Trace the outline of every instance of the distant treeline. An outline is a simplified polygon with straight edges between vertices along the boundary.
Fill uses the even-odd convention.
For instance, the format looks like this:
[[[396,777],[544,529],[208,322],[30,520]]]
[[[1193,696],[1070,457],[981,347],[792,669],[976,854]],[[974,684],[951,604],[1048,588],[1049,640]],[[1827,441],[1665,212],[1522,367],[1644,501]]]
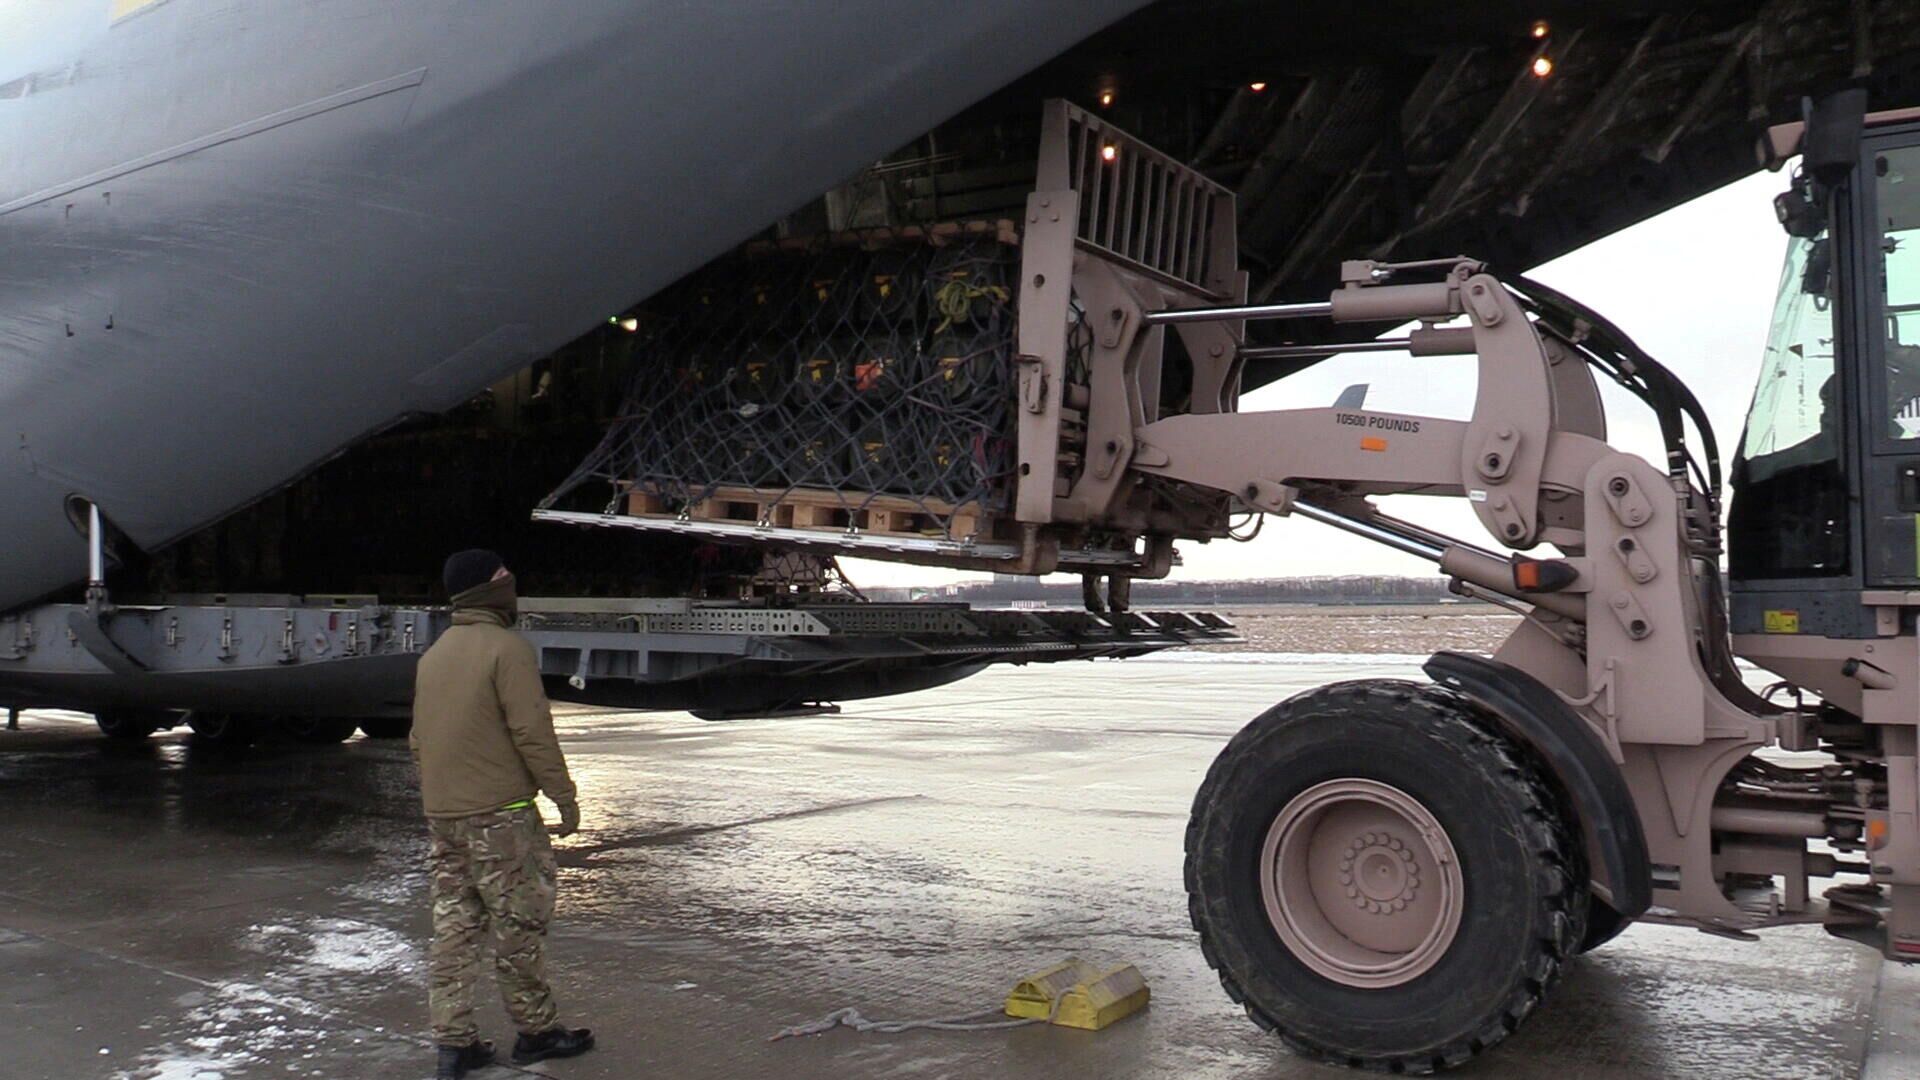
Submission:
[[[1444,579],[1377,576],[1333,576],[1214,581],[1136,581],[1133,586],[1134,607],[1170,605],[1204,606],[1268,603],[1429,603],[1453,598]],[[958,585],[953,591],[920,589],[867,589],[874,600],[934,599],[960,601],[982,606],[1005,605],[1021,601],[1078,606],[1083,593],[1078,581],[1045,581],[1033,578],[1001,577],[993,581]]]

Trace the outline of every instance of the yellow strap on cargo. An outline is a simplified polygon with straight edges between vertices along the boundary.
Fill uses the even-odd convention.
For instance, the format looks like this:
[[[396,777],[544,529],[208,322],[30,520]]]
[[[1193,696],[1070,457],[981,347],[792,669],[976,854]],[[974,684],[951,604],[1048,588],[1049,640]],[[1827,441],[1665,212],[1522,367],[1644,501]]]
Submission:
[[[935,327],[935,333],[943,333],[957,321],[969,317],[973,302],[977,299],[988,299],[1000,305],[1008,303],[1011,295],[1008,289],[1000,285],[978,286],[957,277],[939,288],[935,295],[935,307],[944,316],[942,322]]]

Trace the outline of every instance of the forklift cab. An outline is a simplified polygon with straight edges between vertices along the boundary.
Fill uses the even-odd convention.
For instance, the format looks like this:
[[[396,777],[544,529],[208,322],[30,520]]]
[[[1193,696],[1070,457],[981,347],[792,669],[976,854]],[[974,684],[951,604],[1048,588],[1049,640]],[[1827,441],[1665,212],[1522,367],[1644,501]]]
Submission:
[[[1805,126],[1806,154],[1791,190],[1778,203],[1790,236],[1761,371],[1731,476],[1728,538],[1734,634],[1803,634],[1844,640],[1884,636],[1862,592],[1920,590],[1920,108],[1860,117],[1857,102],[1852,117],[1814,114]]]

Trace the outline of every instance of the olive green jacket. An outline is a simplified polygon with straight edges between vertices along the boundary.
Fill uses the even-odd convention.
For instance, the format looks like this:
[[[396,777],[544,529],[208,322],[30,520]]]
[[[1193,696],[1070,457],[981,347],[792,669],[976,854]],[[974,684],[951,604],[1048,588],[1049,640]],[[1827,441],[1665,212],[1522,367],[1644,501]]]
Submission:
[[[533,647],[511,628],[511,579],[507,580],[505,607],[462,606],[474,593],[503,591],[482,586],[456,597],[452,625],[422,657],[417,667],[410,742],[420,773],[424,809],[429,818],[461,817],[496,810],[508,804],[531,799],[538,788],[557,804],[576,802],[576,790],[559,745]]]

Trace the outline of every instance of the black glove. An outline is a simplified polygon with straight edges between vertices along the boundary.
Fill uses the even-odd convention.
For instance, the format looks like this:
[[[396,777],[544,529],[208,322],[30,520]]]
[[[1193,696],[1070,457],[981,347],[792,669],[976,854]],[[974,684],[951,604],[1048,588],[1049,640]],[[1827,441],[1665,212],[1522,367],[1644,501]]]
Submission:
[[[580,822],[580,811],[577,801],[569,801],[556,804],[559,814],[559,823],[548,830],[556,837],[565,837],[573,834],[578,830]]]

